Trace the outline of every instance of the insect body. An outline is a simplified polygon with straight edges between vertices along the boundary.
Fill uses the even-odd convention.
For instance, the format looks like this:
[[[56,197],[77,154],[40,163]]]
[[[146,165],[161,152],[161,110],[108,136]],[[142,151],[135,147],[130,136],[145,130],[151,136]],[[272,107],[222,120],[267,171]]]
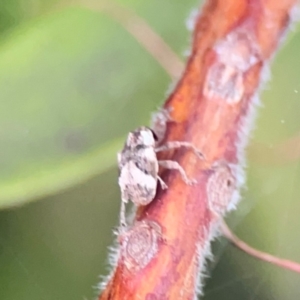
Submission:
[[[130,200],[138,205],[146,205],[154,198],[156,191],[158,172],[159,168],[155,150],[155,137],[153,133],[149,128],[141,127],[134,131],[129,133],[128,137],[122,152],[118,154],[118,162],[120,171],[119,180],[119,184],[121,189],[122,201],[127,202]]]
[[[183,147],[191,148],[201,159],[203,156],[191,143],[174,141],[166,143],[160,146],[157,145],[157,139],[155,133],[149,128],[145,127],[141,127],[129,133],[123,149],[118,155],[118,163],[120,172],[118,181],[121,191],[121,195],[122,199],[120,217],[121,225],[126,227],[125,214],[125,204],[130,200],[137,205],[146,205],[154,199],[157,187],[158,180],[164,190],[167,186],[158,174],[159,166],[170,169],[175,169],[179,171],[184,181],[188,184],[192,184],[196,182],[188,178],[184,170],[176,161],[168,160],[158,160],[156,154],[158,152]]]

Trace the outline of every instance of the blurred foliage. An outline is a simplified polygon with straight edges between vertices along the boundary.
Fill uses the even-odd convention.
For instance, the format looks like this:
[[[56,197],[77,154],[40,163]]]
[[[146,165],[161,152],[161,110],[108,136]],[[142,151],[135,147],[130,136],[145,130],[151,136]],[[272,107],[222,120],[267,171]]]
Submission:
[[[106,273],[107,248],[112,242],[112,228],[116,225],[119,206],[119,191],[116,183],[117,173],[115,165],[116,155],[126,133],[137,126],[148,123],[150,114],[163,100],[170,80],[167,74],[147,52],[121,26],[104,14],[58,0],[0,0],[0,208],[11,208],[0,213],[0,300],[92,299],[96,292],[92,288],[99,280],[97,275]],[[233,225],[239,219],[238,234],[254,246],[281,256],[300,261],[300,238],[296,229],[299,225],[300,170],[298,161],[282,164],[270,165],[258,163],[253,156],[248,169],[248,190],[243,193],[244,200],[235,214],[229,218]],[[255,260],[230,247],[224,249],[222,240],[214,244],[216,259],[207,272],[213,277],[208,280],[204,299],[297,299],[300,292],[297,283],[299,276]],[[272,69],[273,78],[262,95],[264,106],[260,111],[253,141],[268,144],[271,151],[279,141],[298,134],[300,130],[299,112],[300,108],[299,56],[300,34],[296,29],[274,62]],[[198,3],[191,0],[154,0],[150,1],[124,0],[119,2],[133,10],[148,22],[180,56],[188,47],[190,38],[184,24],[190,12]],[[33,200],[43,200],[20,207],[13,207]]]

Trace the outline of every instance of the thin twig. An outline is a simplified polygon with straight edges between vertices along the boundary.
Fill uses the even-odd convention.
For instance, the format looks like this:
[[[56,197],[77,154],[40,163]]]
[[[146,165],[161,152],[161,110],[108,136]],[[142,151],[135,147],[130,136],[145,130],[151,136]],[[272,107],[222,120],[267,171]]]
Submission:
[[[298,132],[295,136],[288,138],[281,142],[277,144],[273,145],[268,145],[265,143],[253,142],[249,150],[250,159],[255,162],[264,165],[278,165],[285,164],[290,162],[294,162],[300,159],[300,136]]]
[[[72,5],[80,5],[87,8],[103,12],[119,23],[138,41],[140,45],[144,47],[147,52],[151,54],[168,74],[172,79],[178,79],[181,75],[185,65],[175,52],[168,45],[147,23],[147,22],[133,12],[129,9],[113,1],[109,1],[103,0],[104,1],[84,0],[68,0],[56,7],[56,9]]]
[[[294,272],[300,273],[300,264],[294,262],[289,260],[279,258],[270,254],[264,252],[256,249],[250,246],[241,240],[233,233],[223,219],[222,221],[221,219],[221,230],[225,237],[238,248],[248,254],[261,260],[278,266],[282,268],[290,270]]]

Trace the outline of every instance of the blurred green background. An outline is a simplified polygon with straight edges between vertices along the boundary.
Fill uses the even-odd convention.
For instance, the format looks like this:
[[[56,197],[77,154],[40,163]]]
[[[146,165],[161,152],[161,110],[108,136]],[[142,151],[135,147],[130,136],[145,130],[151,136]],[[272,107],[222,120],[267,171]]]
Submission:
[[[125,29],[113,20],[100,12],[57,0],[0,0],[0,209],[0,300],[57,300],[94,299],[100,274],[107,274],[107,249],[113,242],[112,228],[116,227],[120,200],[117,184],[116,154],[127,132],[140,125],[149,123],[149,115],[162,103],[170,83],[170,78],[154,58],[149,55]],[[289,148],[291,159],[287,159],[286,154],[278,155],[277,144],[300,133],[300,31],[296,26],[272,65],[272,80],[262,94],[262,104],[248,152],[248,184],[238,211],[229,216],[228,221],[235,228],[238,235],[255,247],[300,262],[300,200],[300,170],[299,163],[300,143]],[[208,267],[204,300],[228,299],[300,299],[300,276],[256,260],[230,246],[221,237],[213,245],[215,259]],[[185,23],[191,11],[199,2],[194,0],[154,0],[150,1],[124,0],[120,2],[146,20],[183,59],[190,40],[190,33],[186,30]],[[275,155],[276,159],[270,162],[266,158]]]

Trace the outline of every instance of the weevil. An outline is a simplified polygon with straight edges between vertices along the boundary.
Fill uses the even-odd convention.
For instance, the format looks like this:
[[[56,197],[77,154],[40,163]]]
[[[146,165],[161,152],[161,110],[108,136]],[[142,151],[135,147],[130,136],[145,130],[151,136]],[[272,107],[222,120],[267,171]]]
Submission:
[[[178,162],[171,160],[158,160],[157,155],[158,152],[184,147],[189,148],[194,151],[197,156],[202,159],[204,158],[203,154],[191,143],[182,141],[170,141],[160,145],[163,134],[164,118],[167,118],[166,113],[159,112],[153,122],[156,127],[159,126],[157,131],[160,135],[156,135],[155,131],[147,127],[140,127],[128,134],[125,144],[122,150],[118,155],[119,177],[118,181],[121,192],[121,206],[120,217],[121,227],[126,227],[125,212],[125,206],[130,200],[137,206],[149,204],[154,198],[156,194],[158,181],[163,189],[167,189],[167,185],[158,174],[160,166],[169,169],[174,169],[179,171],[184,182],[190,185],[196,183],[196,180],[188,178],[185,171]]]

